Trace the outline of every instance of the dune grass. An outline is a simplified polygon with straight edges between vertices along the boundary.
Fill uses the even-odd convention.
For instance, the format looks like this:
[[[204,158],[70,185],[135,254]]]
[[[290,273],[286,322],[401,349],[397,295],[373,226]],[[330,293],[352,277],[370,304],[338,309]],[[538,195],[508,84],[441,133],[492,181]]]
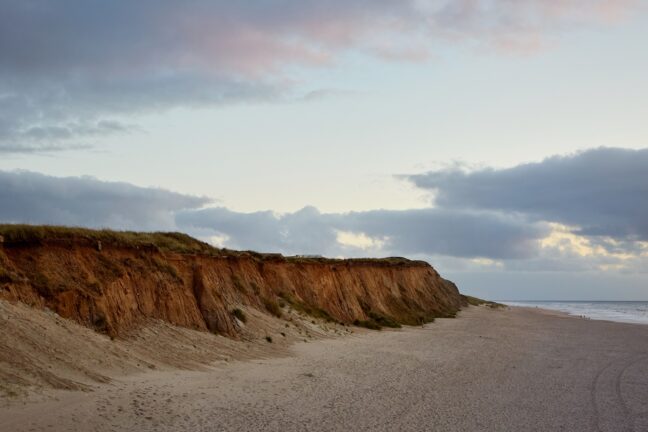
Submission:
[[[294,296],[286,292],[279,293],[279,297],[290,305],[293,309],[297,311],[316,318],[322,319],[328,322],[333,322],[335,321],[328,312],[318,307],[312,306],[296,299]]]
[[[382,326],[381,326],[373,320],[369,319],[371,320],[355,320],[353,323],[355,326],[362,327],[373,330],[382,330]]]
[[[118,231],[106,229],[97,230],[75,227],[50,226],[46,225],[38,226],[18,224],[2,224],[0,228],[0,234],[3,238],[6,245],[30,244],[48,241],[79,241],[100,242],[105,245],[138,248],[156,248],[161,250],[189,254],[197,254],[218,255],[223,254],[220,250],[183,233],[175,232],[144,232]]]
[[[236,318],[243,323],[246,323],[247,321],[247,317],[245,313],[239,308],[237,308],[233,310],[232,313],[234,316]]]
[[[472,296],[466,295],[462,295],[463,299],[466,300],[467,303],[472,306],[479,306],[484,305],[490,308],[495,309],[505,307],[505,305],[491,301],[485,300]]]
[[[268,298],[264,298],[263,301],[264,306],[267,311],[272,315],[278,318],[282,318],[282,312],[280,307],[275,299]]]

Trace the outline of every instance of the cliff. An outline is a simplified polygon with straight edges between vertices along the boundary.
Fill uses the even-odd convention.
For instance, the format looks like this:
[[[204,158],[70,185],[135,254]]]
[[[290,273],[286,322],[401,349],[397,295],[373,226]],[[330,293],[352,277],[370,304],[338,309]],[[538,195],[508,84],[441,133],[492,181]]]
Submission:
[[[279,317],[289,308],[339,323],[379,325],[420,324],[438,317],[452,316],[465,304],[455,285],[445,280],[427,263],[400,258],[343,260],[284,256],[217,249],[182,234],[172,233],[145,234],[50,227],[0,225],[0,298],[54,311],[59,315],[116,338],[153,317],[174,325],[237,337],[243,324],[236,316],[235,310],[253,308]]]

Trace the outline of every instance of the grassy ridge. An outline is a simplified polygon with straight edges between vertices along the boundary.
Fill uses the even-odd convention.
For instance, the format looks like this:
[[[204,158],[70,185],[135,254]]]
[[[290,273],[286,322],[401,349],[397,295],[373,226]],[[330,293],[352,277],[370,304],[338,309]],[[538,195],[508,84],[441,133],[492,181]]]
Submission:
[[[285,256],[274,253],[262,253],[251,251],[239,251],[217,248],[183,233],[177,232],[145,232],[119,231],[107,229],[90,229],[86,228],[43,225],[9,224],[0,224],[0,235],[4,240],[6,246],[50,242],[84,242],[96,244],[100,242],[105,246],[112,246],[128,248],[149,248],[184,254],[196,254],[212,256],[248,256],[258,260],[279,261],[308,264],[319,263],[329,264],[368,265],[418,266],[429,266],[427,262],[411,260],[402,257],[338,259],[332,258],[305,256]]]
[[[4,239],[4,243],[8,245],[17,244],[30,244],[51,241],[76,241],[101,242],[105,245],[111,245],[123,247],[141,248],[154,247],[162,250],[182,253],[217,254],[223,254],[220,250],[182,233],[174,232],[152,232],[148,233],[125,231],[117,231],[106,229],[97,230],[74,227],[21,225],[17,224],[0,225],[0,234]]]

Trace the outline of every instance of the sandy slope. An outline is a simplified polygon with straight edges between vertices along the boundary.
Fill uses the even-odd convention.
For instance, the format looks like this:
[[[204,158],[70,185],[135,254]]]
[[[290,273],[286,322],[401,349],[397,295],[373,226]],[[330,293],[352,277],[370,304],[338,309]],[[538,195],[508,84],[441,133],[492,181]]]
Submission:
[[[526,309],[496,311],[472,307],[456,319],[446,319],[422,328],[357,334],[346,337],[293,345],[293,356],[221,363],[206,371],[157,370],[134,375],[101,385],[91,393],[63,391],[46,393],[56,399],[22,405],[15,402],[0,409],[0,430],[97,431],[124,430],[150,431],[251,430],[298,431],[310,430],[415,431],[643,431],[648,430],[648,326],[591,321]]]
[[[47,396],[43,389],[80,390],[92,390],[100,383],[110,383],[129,375],[156,370],[175,370],[179,369],[200,370],[211,364],[225,364],[233,360],[246,360],[263,357],[288,355],[290,347],[297,341],[309,341],[347,334],[359,330],[308,316],[289,307],[283,309],[283,319],[278,319],[252,308],[245,308],[246,323],[239,323],[241,330],[239,338],[235,339],[175,326],[160,320],[146,320],[136,330],[122,338],[112,340],[107,336],[60,317],[52,311],[35,309],[20,303],[12,303],[0,300],[0,406],[25,400],[37,400]],[[272,337],[272,343],[267,343],[266,336]]]

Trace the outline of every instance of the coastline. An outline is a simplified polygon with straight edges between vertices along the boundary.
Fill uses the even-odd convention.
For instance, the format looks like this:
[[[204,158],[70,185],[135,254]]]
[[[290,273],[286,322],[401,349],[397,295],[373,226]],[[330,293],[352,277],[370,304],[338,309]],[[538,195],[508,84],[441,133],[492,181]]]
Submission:
[[[543,314],[550,316],[563,317],[578,319],[583,319],[583,317],[571,314],[563,311],[552,309],[543,308],[538,306],[534,307],[528,306],[519,306],[511,305],[504,303],[507,308],[512,308],[516,309],[525,310],[531,312],[535,312]],[[606,321],[609,322],[615,322],[613,321]]]
[[[358,430],[400,430],[489,431],[512,430],[551,431],[558,430],[585,431],[645,430],[648,426],[648,415],[644,410],[648,386],[648,327],[641,325],[580,319],[551,311],[520,308],[494,309],[471,307],[461,312],[457,319],[442,319],[421,328],[410,327],[395,331],[364,332],[348,336],[292,345],[287,356],[234,362],[200,371],[173,370],[154,371],[125,377],[87,392],[53,392],[46,401],[0,407],[0,429],[65,431],[104,430],[178,431],[183,430],[338,430],[343,427]]]
[[[556,312],[579,318],[601,321],[636,324],[643,325],[648,325],[648,302],[644,301],[502,301],[501,303],[509,307],[515,307]]]

